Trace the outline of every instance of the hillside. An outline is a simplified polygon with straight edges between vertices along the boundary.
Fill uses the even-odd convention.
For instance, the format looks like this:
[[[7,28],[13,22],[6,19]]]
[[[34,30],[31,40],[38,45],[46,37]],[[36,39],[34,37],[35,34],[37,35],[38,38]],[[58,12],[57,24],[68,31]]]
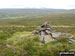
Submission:
[[[32,26],[38,26],[47,21],[48,23],[49,21],[51,25],[58,25],[62,26],[60,25],[65,26],[75,26],[75,14],[65,13],[61,14],[63,13],[58,13],[60,14],[49,14],[44,16],[32,17],[23,17],[21,18],[19,17],[11,19],[0,19],[0,25],[3,25],[1,26],[6,25],[19,25]]]
[[[41,9],[43,10],[39,9],[1,9],[0,12],[0,18],[5,18],[18,17],[34,17],[32,16],[36,17],[34,16],[40,16],[48,14],[54,11],[52,10],[47,10]]]
[[[38,41],[38,36],[32,36],[31,33],[33,32],[29,32],[23,31],[25,32],[17,32],[12,35],[11,38],[9,38],[7,39],[6,44],[4,44],[0,51],[0,55],[3,56],[7,56],[5,55],[12,56],[16,56],[14,55],[19,56],[35,56],[33,55],[38,56],[47,56],[45,55],[50,56],[58,56],[59,55],[59,51],[74,51],[75,50],[74,46],[75,48],[75,44],[73,43],[74,44],[69,44],[68,41],[68,39],[64,39],[64,37],[62,40],[62,38],[51,42],[47,44],[45,44],[42,42],[40,43],[39,39]]]
[[[59,51],[75,51],[75,43],[70,44],[68,43],[69,39],[67,39],[61,38],[53,41],[49,43],[45,44],[44,41],[39,41],[38,36],[39,35],[33,36],[32,33],[34,33],[34,29],[35,30],[45,22],[49,22],[50,24],[56,32],[59,32],[71,34],[74,36],[72,39],[74,39],[75,41],[75,10],[68,10],[52,9],[0,9],[0,56],[57,56],[59,55]]]
[[[75,10],[70,10],[58,9],[34,9],[36,8],[31,9],[27,8],[29,9],[0,9],[0,20],[2,18],[6,19],[7,18],[12,19],[10,18],[23,17],[35,17],[42,16],[50,14],[57,13],[57,14],[60,13],[72,13],[73,14],[74,13],[75,15]]]

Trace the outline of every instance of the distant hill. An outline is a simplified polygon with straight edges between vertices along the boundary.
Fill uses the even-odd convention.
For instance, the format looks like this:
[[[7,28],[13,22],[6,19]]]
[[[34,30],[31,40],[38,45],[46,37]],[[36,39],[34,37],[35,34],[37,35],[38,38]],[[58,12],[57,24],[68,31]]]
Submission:
[[[50,9],[46,8],[36,9],[37,8],[31,9],[28,8],[24,9],[0,9],[0,25],[3,25],[1,26],[6,25],[19,25],[32,26],[38,26],[45,22],[50,22],[50,24],[55,25],[62,25],[71,26],[75,26],[75,10],[73,9],[74,10],[70,10],[56,9]]]
[[[42,8],[38,9],[34,8],[31,9],[28,8],[24,9],[0,9],[0,19],[4,19],[8,18],[11,19],[9,18],[20,17],[35,17],[42,16],[50,14],[54,14],[63,13],[70,13],[74,14],[75,12],[75,10],[70,10],[58,9],[54,9]]]

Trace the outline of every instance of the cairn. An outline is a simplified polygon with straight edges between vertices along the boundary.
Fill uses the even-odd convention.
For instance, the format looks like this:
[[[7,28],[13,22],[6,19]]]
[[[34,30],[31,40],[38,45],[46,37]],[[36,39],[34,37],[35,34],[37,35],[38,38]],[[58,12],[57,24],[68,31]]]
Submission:
[[[64,33],[59,32],[55,32],[53,28],[52,28],[48,22],[45,22],[45,23],[36,30],[35,29],[34,35],[39,34],[39,39],[40,41],[44,41],[46,43],[50,42],[60,37],[69,38],[70,39],[69,43],[71,43],[75,42],[75,40],[71,39],[74,37],[72,35]]]

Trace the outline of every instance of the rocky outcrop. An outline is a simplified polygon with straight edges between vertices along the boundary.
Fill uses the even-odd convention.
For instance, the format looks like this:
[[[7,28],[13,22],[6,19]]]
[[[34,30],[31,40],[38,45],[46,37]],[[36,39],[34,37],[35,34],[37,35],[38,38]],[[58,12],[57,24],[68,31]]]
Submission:
[[[34,35],[39,34],[39,40],[42,41],[42,40],[46,42],[44,43],[47,43],[53,41],[53,40],[58,38],[61,37],[65,38],[69,38],[71,40],[68,42],[72,43],[75,42],[75,40],[72,40],[73,36],[70,34],[63,33],[59,32],[55,32],[54,29],[50,26],[51,25],[47,23],[49,22],[45,22],[45,23],[36,30],[35,29]]]

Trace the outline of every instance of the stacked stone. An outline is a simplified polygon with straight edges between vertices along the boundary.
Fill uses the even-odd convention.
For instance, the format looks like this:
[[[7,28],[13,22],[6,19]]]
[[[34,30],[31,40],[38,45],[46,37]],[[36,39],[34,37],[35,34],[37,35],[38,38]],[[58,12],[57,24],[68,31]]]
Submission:
[[[69,43],[75,43],[75,40],[71,39],[74,37],[72,35],[64,33],[59,32],[55,32],[53,28],[47,23],[49,22],[46,22],[36,30],[35,31],[34,35],[39,34],[39,40],[42,41],[42,40],[46,42],[44,43],[47,43],[53,41],[55,39],[59,38],[60,37],[69,38],[70,39]]]
[[[39,29],[35,31],[34,35],[35,33],[35,35],[38,34],[39,34],[39,40],[41,40],[42,42],[42,40],[46,42],[44,43],[47,43],[53,40],[52,36],[52,32],[54,32],[53,28],[47,23],[49,22],[45,22],[40,28],[39,26]]]

